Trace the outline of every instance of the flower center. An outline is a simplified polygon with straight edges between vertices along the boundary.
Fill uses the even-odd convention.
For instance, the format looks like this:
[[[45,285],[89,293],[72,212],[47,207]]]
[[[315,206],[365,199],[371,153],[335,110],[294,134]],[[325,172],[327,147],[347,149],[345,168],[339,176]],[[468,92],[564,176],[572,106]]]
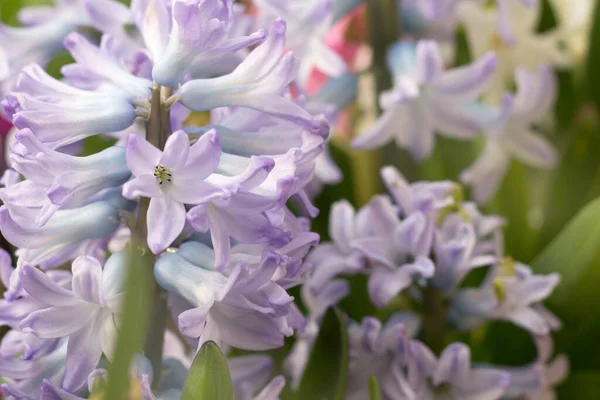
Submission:
[[[171,175],[167,169],[163,166],[159,164],[155,166],[154,175],[158,181],[161,186],[164,182],[171,182]]]

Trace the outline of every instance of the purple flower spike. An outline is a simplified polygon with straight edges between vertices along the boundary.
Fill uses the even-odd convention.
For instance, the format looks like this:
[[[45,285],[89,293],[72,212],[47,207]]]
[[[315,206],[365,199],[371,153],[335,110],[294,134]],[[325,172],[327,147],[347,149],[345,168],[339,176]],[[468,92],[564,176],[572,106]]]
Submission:
[[[141,196],[151,198],[147,216],[148,232],[148,244],[153,254],[159,254],[169,246],[183,230],[186,219],[186,212],[184,204],[199,204],[223,193],[222,189],[204,180],[214,172],[219,162],[221,153],[220,143],[215,130],[206,133],[191,147],[188,135],[182,131],[175,132],[168,139],[163,153],[144,139],[134,134],[130,135],[127,144],[127,164],[135,178],[123,185],[123,194],[126,198],[133,199]]]

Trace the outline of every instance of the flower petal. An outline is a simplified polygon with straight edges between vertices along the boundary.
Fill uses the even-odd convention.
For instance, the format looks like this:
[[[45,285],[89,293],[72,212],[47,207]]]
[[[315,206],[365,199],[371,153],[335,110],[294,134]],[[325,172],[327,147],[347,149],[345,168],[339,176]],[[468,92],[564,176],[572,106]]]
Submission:
[[[72,285],[73,289],[73,293],[80,298],[90,303],[98,304],[98,305],[102,304],[102,267],[99,261],[95,258],[88,256],[83,256],[78,258],[72,263],[73,279]]]
[[[96,312],[92,321],[90,321],[79,330],[69,336],[67,351],[66,371],[63,383],[63,388],[68,391],[73,392],[77,392],[87,381],[88,376],[97,366],[102,354],[100,338],[101,332],[99,324],[98,314]]]
[[[184,132],[180,130],[175,132],[167,139],[163,153],[158,163],[169,170],[176,171],[183,167],[186,164],[190,150],[190,143],[188,135]]]
[[[166,198],[151,198],[147,216],[148,240],[148,245],[150,249],[154,254],[158,254],[165,250],[178,236],[182,232],[185,225],[185,216],[186,212],[183,204]]]

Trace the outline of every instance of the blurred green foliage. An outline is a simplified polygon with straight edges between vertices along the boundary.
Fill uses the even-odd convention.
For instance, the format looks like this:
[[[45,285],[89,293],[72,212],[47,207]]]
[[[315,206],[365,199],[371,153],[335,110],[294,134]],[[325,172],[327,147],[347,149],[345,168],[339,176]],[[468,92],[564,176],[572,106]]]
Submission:
[[[310,356],[305,372],[295,396],[295,400],[343,400],[345,395],[347,380],[349,357],[348,333],[343,315],[337,309],[331,308],[325,313],[320,330]]]

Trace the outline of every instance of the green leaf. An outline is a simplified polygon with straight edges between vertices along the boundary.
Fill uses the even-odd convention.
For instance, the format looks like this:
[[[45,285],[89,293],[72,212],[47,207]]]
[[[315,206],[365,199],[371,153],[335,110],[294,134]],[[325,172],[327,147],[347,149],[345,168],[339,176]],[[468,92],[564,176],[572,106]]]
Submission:
[[[217,344],[211,340],[202,345],[194,360],[182,391],[181,400],[202,400],[206,399],[217,400],[233,400],[234,398],[231,378],[226,359]]]
[[[296,398],[300,400],[308,399],[313,400],[343,400],[345,395],[348,370],[348,341],[347,328],[341,313],[336,309],[330,308],[324,318],[304,374],[299,387]]]
[[[106,400],[113,399],[126,399],[130,385],[130,366],[134,355],[142,351],[148,322],[150,301],[152,297],[151,293],[153,286],[153,257],[147,253],[143,253],[136,248],[129,250],[128,254],[126,292],[122,311],[120,329],[115,349],[115,354],[113,362],[109,367],[108,386],[104,397]]]
[[[597,199],[584,208],[533,262],[532,266],[537,273],[548,273],[557,272],[561,274],[561,282],[551,297],[545,302],[562,320],[565,328],[556,334],[558,352],[567,352],[574,369],[582,368],[593,369],[600,368],[600,348],[593,345],[600,335],[600,315],[597,311],[600,304],[598,289],[600,285],[600,199]]]
[[[561,230],[587,203],[600,195],[600,165],[596,150],[600,145],[600,133],[597,128],[600,121],[599,115],[593,107],[586,107],[579,112],[576,123],[568,130],[563,141],[561,152],[561,162],[552,173],[550,186],[545,198],[544,220],[543,227],[540,231],[538,248],[546,246]]]
[[[372,376],[369,381],[369,400],[382,400],[382,397],[378,382],[376,377]]]

